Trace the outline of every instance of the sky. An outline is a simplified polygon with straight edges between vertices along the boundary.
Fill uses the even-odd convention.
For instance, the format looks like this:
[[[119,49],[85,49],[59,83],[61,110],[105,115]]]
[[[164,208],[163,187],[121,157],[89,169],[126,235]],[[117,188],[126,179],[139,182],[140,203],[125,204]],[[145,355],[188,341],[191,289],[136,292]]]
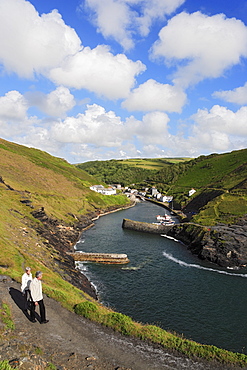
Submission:
[[[43,150],[72,164],[95,160],[139,158],[195,157],[247,148],[247,0],[227,1],[221,0],[23,0],[0,0],[0,137],[6,140]]]

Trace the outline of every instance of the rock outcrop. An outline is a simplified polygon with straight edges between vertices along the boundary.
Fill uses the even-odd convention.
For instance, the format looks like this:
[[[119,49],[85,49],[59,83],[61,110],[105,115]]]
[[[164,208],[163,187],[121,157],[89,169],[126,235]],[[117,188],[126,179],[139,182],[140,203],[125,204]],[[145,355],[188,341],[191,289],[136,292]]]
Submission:
[[[211,227],[207,227],[190,223],[185,223],[174,226],[167,234],[183,242],[192,253],[197,254],[200,259],[207,260],[223,267],[242,267],[247,264],[247,215],[240,219],[235,225],[229,225],[221,224]]]
[[[78,288],[82,290],[97,300],[97,294],[95,289],[86,276],[76,269],[75,266],[74,260],[71,256],[67,254],[68,251],[73,252],[73,247],[80,237],[82,230],[92,224],[92,219],[96,215],[93,213],[80,218],[82,219],[75,218],[75,224],[72,226],[66,226],[57,220],[47,216],[43,207],[32,212],[33,216],[41,221],[40,225],[35,230],[45,239],[47,244],[52,246],[55,250],[59,251],[59,257],[56,261],[63,273],[63,278]]]

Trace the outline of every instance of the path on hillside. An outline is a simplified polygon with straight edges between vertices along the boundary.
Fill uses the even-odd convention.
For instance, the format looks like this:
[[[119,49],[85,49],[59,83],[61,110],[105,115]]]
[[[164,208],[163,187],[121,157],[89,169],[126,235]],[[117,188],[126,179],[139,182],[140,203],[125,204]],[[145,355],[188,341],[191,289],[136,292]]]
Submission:
[[[234,369],[231,367],[225,367],[221,365],[187,359],[181,355],[172,353],[161,347],[151,345],[139,340],[123,336],[111,330],[68,311],[57,302],[45,296],[44,299],[49,323],[42,325],[38,322],[32,324],[22,311],[22,297],[20,291],[20,284],[13,282],[0,282],[0,302],[7,302],[11,307],[16,328],[13,332],[5,334],[1,339],[0,348],[0,359],[12,360],[16,358],[20,369],[44,369],[48,362],[55,364],[58,370],[79,370],[83,369],[100,370],[161,370],[166,369],[211,370]]]

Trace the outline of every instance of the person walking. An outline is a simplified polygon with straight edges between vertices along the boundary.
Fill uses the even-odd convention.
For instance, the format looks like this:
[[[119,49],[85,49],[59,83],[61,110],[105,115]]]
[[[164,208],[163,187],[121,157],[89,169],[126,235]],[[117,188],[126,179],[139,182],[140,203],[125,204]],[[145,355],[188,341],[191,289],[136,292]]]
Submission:
[[[35,278],[31,281],[30,285],[30,289],[32,301],[31,300],[30,318],[32,322],[36,322],[35,315],[35,310],[37,305],[39,305],[40,315],[41,319],[40,323],[42,324],[47,323],[50,321],[46,319],[46,312],[44,302],[43,303],[42,285],[41,281],[42,277],[42,272],[38,270],[35,274]]]
[[[31,296],[30,295],[30,284],[32,280],[32,275],[30,266],[25,268],[25,272],[22,276],[22,280],[21,289],[22,293],[25,298],[25,304],[24,311],[27,311],[27,303]]]

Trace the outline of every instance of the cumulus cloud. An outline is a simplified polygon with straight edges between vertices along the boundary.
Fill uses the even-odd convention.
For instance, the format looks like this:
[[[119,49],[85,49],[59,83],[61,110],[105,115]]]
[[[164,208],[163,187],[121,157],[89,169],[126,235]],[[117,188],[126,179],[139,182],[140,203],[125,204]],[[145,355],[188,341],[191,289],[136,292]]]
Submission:
[[[163,19],[165,15],[169,15],[185,2],[185,0],[103,0],[85,0],[86,7],[93,13],[93,21],[100,33],[106,38],[113,38],[126,50],[133,48],[134,44],[133,37],[138,34],[142,36],[147,36],[153,23],[157,19]]]
[[[81,49],[81,42],[75,31],[64,23],[59,13],[55,10],[48,14],[43,14],[40,16],[31,3],[23,0],[1,0],[0,23],[0,34],[5,36],[0,38],[0,60],[7,71],[14,72],[23,77],[28,78],[32,77],[34,73],[44,73],[51,68],[57,66],[63,59],[69,55],[73,55]]]
[[[20,92],[13,90],[15,91],[10,91],[5,94],[4,96],[0,97],[0,119],[8,121],[15,121],[24,119],[26,117],[26,113],[28,108],[28,105],[26,100]]]
[[[23,132],[22,138],[19,137],[18,141],[30,146],[31,144],[46,151],[48,147],[50,153],[55,151],[50,149],[53,144],[56,150],[61,146],[71,145],[85,149],[94,148],[96,153],[100,151],[102,156],[105,150],[111,151],[113,158],[117,151],[120,157],[122,152],[128,152],[128,154],[137,155],[137,149],[134,144],[134,139],[138,140],[141,144],[152,145],[165,144],[168,137],[168,126],[169,118],[164,112],[152,112],[145,115],[142,120],[138,120],[131,116],[123,121],[112,111],[107,111],[101,106],[94,104],[88,105],[84,113],[81,113],[76,116],[67,117],[63,120],[55,120],[49,119],[36,121],[27,132]]]
[[[162,84],[152,79],[150,79],[144,83],[130,93],[127,99],[122,103],[122,107],[127,109],[130,111],[158,111],[177,112],[181,112],[182,108],[186,102],[186,94],[178,87],[167,84]]]
[[[182,12],[171,19],[165,27],[159,32],[159,38],[152,47],[151,54],[153,58],[162,57],[168,65],[174,64],[177,66],[177,70],[173,77],[174,83],[184,87],[194,84],[206,78],[215,78],[220,76],[229,68],[239,63],[242,57],[247,57],[247,28],[242,21],[233,18],[229,19],[223,14],[219,14],[212,16],[208,16],[200,12],[196,12],[192,14]]]
[[[125,135],[124,128],[120,118],[112,111],[106,112],[104,108],[96,104],[88,105],[84,114],[80,113],[75,117],[68,117],[64,120],[55,123],[51,130],[51,135],[56,138],[59,142],[65,142],[86,144],[89,143],[98,146],[107,147],[120,145]]]
[[[23,0],[0,0],[0,33],[5,36],[0,38],[0,62],[8,72],[14,72],[21,77],[30,78],[41,74],[49,78],[58,85],[80,89],[86,89],[99,95],[112,99],[125,98],[135,83],[135,77],[146,69],[140,61],[133,62],[123,54],[113,55],[107,46],[100,45],[93,49],[89,47],[83,47],[79,38],[74,29],[66,25],[57,10],[40,16],[31,3]]]
[[[192,118],[200,127],[201,130],[206,130],[223,133],[231,135],[236,135],[242,136],[240,135],[247,136],[247,127],[246,123],[247,113],[247,106],[242,106],[239,110],[235,112],[222,106],[216,105],[209,110],[205,109],[199,109],[196,114],[193,115]]]
[[[41,92],[30,92],[26,94],[26,98],[27,98],[30,106],[35,106],[39,108],[43,112],[50,116],[59,117],[64,117],[67,111],[68,111],[74,107],[76,103],[74,97],[70,92],[68,88],[61,86],[50,93],[49,94],[45,94]]]
[[[94,104],[87,106],[84,113],[62,119],[27,117],[24,112],[19,115],[19,120],[1,120],[0,114],[0,136],[6,139],[10,138],[18,143],[39,148],[57,156],[67,155],[71,163],[89,160],[129,157],[197,156],[203,153],[221,152],[247,147],[247,129],[246,125],[247,107],[242,107],[236,113],[224,107],[216,105],[209,110],[205,109],[198,110],[191,118],[193,125],[186,127],[185,122],[183,129],[190,132],[186,135],[182,132],[172,132],[170,120],[166,113],[157,111],[147,113],[139,120],[132,116],[128,117],[123,121],[114,111],[108,111],[100,105]],[[20,101],[24,97],[19,95]],[[0,108],[2,102],[0,98]]]
[[[236,88],[232,90],[221,91],[217,91],[213,93],[213,97],[222,99],[223,100],[232,103],[243,105],[247,104],[247,83],[245,83],[245,85],[241,87]]]
[[[55,68],[50,72],[50,77],[55,83],[79,89],[85,88],[99,95],[102,95],[110,99],[114,99],[125,98],[128,94],[130,89],[134,86],[135,80],[135,76],[144,71],[146,67],[139,61],[135,62],[131,61],[123,54],[119,54],[115,56],[110,52],[107,46],[100,45],[93,49],[86,47],[80,52],[75,55],[68,58],[64,61],[61,67]]]
[[[145,114],[136,131],[137,138],[143,143],[149,145],[153,144],[157,144],[166,145],[167,140],[169,136],[168,130],[168,126],[169,118],[166,113],[160,112],[152,112]]]

